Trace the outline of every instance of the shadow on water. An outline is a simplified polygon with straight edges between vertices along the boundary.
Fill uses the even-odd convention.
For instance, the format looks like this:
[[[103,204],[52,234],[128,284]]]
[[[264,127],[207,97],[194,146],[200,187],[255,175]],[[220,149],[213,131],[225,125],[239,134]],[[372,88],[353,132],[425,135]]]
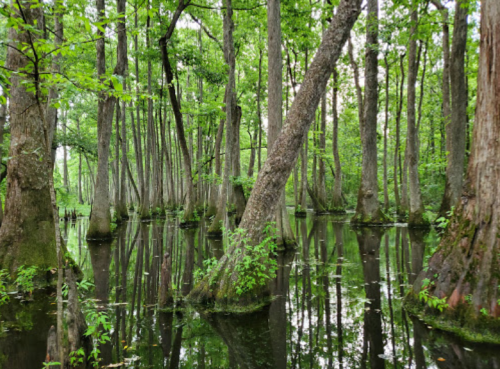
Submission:
[[[183,301],[207,266],[206,259],[221,259],[227,246],[224,240],[206,238],[208,222],[202,221],[196,230],[179,229],[176,218],[169,217],[151,222],[140,222],[133,219],[117,228],[115,240],[108,243],[88,243],[84,238],[87,219],[81,219],[63,228],[68,247],[84,274],[84,278],[96,286],[82,296],[83,313],[88,313],[89,307],[108,316],[110,342],[100,345],[100,366],[119,363],[132,368],[356,368],[464,369],[500,367],[498,348],[464,343],[410,318],[401,307],[408,286],[412,284],[438,240],[435,233],[398,227],[386,229],[378,228],[351,228],[344,219],[332,216],[309,216],[291,221],[299,246],[295,251],[277,254],[278,270],[271,289],[275,298],[270,306],[256,313],[236,316],[230,315],[199,313]],[[12,298],[12,302],[0,307],[0,368],[41,368],[47,349],[47,333],[55,321],[55,298],[39,290],[30,303]]]

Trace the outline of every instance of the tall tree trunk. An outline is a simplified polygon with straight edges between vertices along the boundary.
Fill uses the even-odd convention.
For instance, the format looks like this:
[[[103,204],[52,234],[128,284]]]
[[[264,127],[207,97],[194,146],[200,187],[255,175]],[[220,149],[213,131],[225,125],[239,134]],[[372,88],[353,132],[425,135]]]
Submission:
[[[49,180],[50,170],[47,163],[52,158],[45,150],[39,150],[46,147],[44,132],[44,119],[45,111],[41,111],[42,102],[38,100],[44,98],[26,89],[37,84],[38,80],[30,80],[17,73],[12,73],[10,79],[9,115],[10,119],[10,142],[6,196],[4,217],[0,231],[0,265],[13,274],[20,265],[36,266],[42,270],[56,266],[58,261],[56,251],[55,225],[52,207]],[[16,50],[23,45],[29,45],[37,39],[34,33],[19,26],[19,30],[9,29],[10,46],[7,50],[7,67],[14,71],[23,71],[28,67],[33,68],[34,64],[23,54]],[[42,7],[33,7],[31,2],[21,2],[22,9],[15,9],[15,16],[23,25],[37,29],[43,25]],[[35,72],[39,64],[35,63]],[[34,55],[38,57],[36,50]]]
[[[268,223],[275,214],[281,200],[280,195],[295,164],[301,147],[306,139],[308,130],[315,117],[315,112],[337,60],[346,41],[350,31],[360,12],[361,0],[342,0],[339,5],[327,31],[325,31],[322,42],[300,88],[285,122],[284,127],[273,146],[255,184],[239,227],[245,232],[245,236],[254,244],[260,243],[264,236],[264,231]],[[250,291],[241,295],[236,295],[236,286],[232,281],[238,280],[238,272],[236,265],[245,255],[247,251],[243,243],[235,242],[228,251],[219,261],[217,265],[193,290],[190,295],[191,300],[201,303],[214,302],[221,308],[230,310],[237,299],[236,305],[255,306],[256,301],[259,305],[269,297],[269,285],[264,286],[259,283]]]
[[[79,165],[78,166],[78,198],[79,204],[83,204],[82,185],[82,155],[80,151],[78,154]],[[80,121],[79,117],[76,118],[77,128],[77,133],[79,137],[80,135]]]
[[[98,162],[97,177],[94,192],[94,199],[91,216],[87,233],[87,239],[104,239],[111,238],[111,230],[110,226],[111,220],[109,194],[109,170],[108,165],[109,161],[110,141],[112,129],[112,122],[116,96],[103,91],[99,93],[98,102],[97,122],[98,138]],[[125,71],[127,39],[125,28],[125,14],[126,0],[119,0],[117,3],[117,10],[120,15],[117,27],[118,32],[117,57],[117,62],[113,74],[123,76]],[[103,30],[97,29],[98,40],[96,41],[97,59],[97,72],[100,79],[103,79],[106,73],[105,44],[105,39],[104,37],[106,24],[103,24]],[[105,22],[105,0],[96,0],[96,5],[99,21]]]
[[[4,129],[6,121],[7,113],[7,103],[3,104],[0,104],[0,163],[3,163],[2,158],[3,160],[3,149],[4,133]],[[2,200],[0,196],[0,226],[3,220],[3,213]],[[6,167],[4,171],[6,173],[7,169]],[[5,97],[6,95],[4,92],[3,96]],[[0,164],[0,169],[2,166],[2,164]]]
[[[128,213],[126,195],[126,180],[128,176],[127,142],[126,112],[126,103],[127,102],[123,101],[121,111],[121,134],[119,138],[117,132],[117,144],[121,150],[121,171],[119,185],[119,193],[118,202],[115,206],[116,218],[124,220],[129,218]],[[126,85],[124,81],[124,91],[126,91]],[[125,69],[128,70],[128,64]],[[127,75],[128,71],[124,74]]]
[[[388,179],[388,165],[387,161],[388,157],[388,140],[389,108],[389,79],[390,67],[387,59],[387,55],[384,55],[385,69],[385,113],[383,146],[383,178],[384,200],[384,211],[387,213],[389,210]]]
[[[449,154],[446,172],[446,179],[445,190],[438,216],[446,216],[448,211],[457,203],[462,190],[466,141],[467,111],[467,96],[465,66],[465,54],[467,39],[467,22],[468,10],[467,3],[463,0],[457,0],[456,4],[451,55],[450,75],[452,104],[451,119],[447,133]]]
[[[240,140],[239,136],[242,111],[240,106],[237,106],[232,117],[233,126],[232,128],[233,140],[231,160],[232,160],[232,174],[235,179],[241,177],[240,156]],[[238,225],[245,210],[246,202],[243,186],[240,181],[233,181],[232,191],[236,214],[235,215],[235,221]]]
[[[268,132],[267,149],[269,154],[271,152],[278,136],[281,130],[282,122],[282,65],[281,42],[281,31],[280,0],[270,0],[268,3],[268,10],[267,14],[268,20]],[[286,247],[288,245],[295,245],[295,239],[290,224],[285,202],[285,189],[283,188],[282,193],[278,195],[281,199],[275,215],[276,227],[278,231],[278,244]]]
[[[186,140],[182,115],[173,82],[174,78],[173,70],[169,58],[167,42],[171,37],[175,29],[176,24],[183,10],[187,7],[189,3],[184,3],[184,0],[179,0],[179,4],[175,11],[166,34],[160,38],[160,47],[162,56],[163,66],[165,71],[171,104],[176,124],[177,137],[182,152],[184,171],[184,181],[186,188],[186,193],[184,203],[184,212],[181,224],[182,227],[189,227],[197,225],[197,221],[194,219],[195,201],[194,187],[193,183],[191,165],[191,159]]]
[[[332,201],[332,209],[334,213],[345,213],[345,209],[344,204],[342,197],[342,170],[338,146],[338,108],[337,99],[339,86],[338,75],[336,67],[333,72],[333,92],[332,103],[333,125],[333,129],[332,148],[334,160],[335,170],[335,180]]]
[[[233,36],[234,25],[232,17],[232,0],[226,0],[226,13],[224,17],[224,22],[223,26],[224,32],[224,53],[225,61],[228,66],[228,81],[225,92],[226,132],[226,142],[225,161],[223,179],[217,206],[217,212],[208,231],[209,235],[221,235],[223,225],[227,218],[227,209],[229,184],[232,162],[234,140],[234,136],[233,132],[234,126],[232,122],[233,117],[236,113],[236,95],[234,91],[235,85],[235,58]]]
[[[68,193],[70,189],[69,180],[68,165],[67,161],[68,157],[67,153],[67,149],[66,145],[63,145],[63,185]],[[64,139],[66,139],[67,127],[67,112],[65,112],[64,114],[63,112],[64,121],[62,122],[63,130],[63,135]]]
[[[380,208],[378,199],[377,156],[377,130],[378,94],[378,0],[368,0],[367,13],[366,49],[365,54],[365,96],[362,104],[363,110],[362,126],[360,130],[362,133],[362,144],[363,150],[361,183],[359,189],[356,213],[350,222],[364,224],[377,224],[386,223],[390,221]]]
[[[218,199],[220,195],[220,186],[219,182],[221,177],[222,172],[221,165],[221,157],[220,153],[224,130],[224,119],[221,119],[219,125],[217,132],[214,151],[215,161],[215,180],[211,187],[208,209],[204,216],[208,217],[215,216],[217,211],[217,207]]]
[[[424,226],[428,225],[428,221],[424,219],[424,207],[422,202],[418,168],[419,159],[418,148],[418,136],[416,124],[416,113],[415,109],[416,101],[416,83],[418,72],[417,49],[418,8],[418,3],[413,0],[411,14],[411,24],[410,39],[408,49],[408,76],[407,99],[407,146],[410,194],[409,215],[408,223],[412,226]]]
[[[430,297],[444,298],[448,305],[438,317],[433,318],[434,324],[440,325],[444,321],[443,329],[457,329],[463,337],[471,339],[498,342],[499,338],[498,332],[500,311],[498,291],[500,268],[498,257],[500,245],[498,234],[500,223],[500,163],[497,159],[500,155],[500,107],[498,103],[500,99],[500,3],[495,0],[483,0],[481,8],[481,28],[476,115],[473,131],[472,151],[468,166],[466,184],[457,208],[448,225],[437,252],[430,259],[428,269],[420,273],[413,286],[413,291],[407,300],[409,306],[419,307],[418,294],[423,288]],[[431,281],[426,287],[421,284],[426,277]],[[424,307],[431,314],[435,316],[437,312]]]
[[[398,176],[398,172],[400,152],[400,147],[401,143],[400,136],[401,116],[403,104],[405,74],[404,69],[404,54],[400,56],[400,59],[401,84],[397,86],[396,93],[400,95],[398,95],[397,111],[396,116],[396,128],[395,126],[396,139],[394,153],[393,163],[394,167],[393,176],[394,186],[394,190],[396,210],[398,220],[400,220],[402,216],[401,207],[401,201],[399,193]]]

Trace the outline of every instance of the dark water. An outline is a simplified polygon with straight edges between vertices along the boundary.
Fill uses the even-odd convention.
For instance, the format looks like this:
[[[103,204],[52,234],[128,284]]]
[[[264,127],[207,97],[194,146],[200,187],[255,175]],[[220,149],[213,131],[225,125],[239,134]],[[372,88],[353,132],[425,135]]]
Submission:
[[[84,241],[87,219],[64,225],[63,231],[72,255],[83,271],[86,279],[96,284],[85,299],[94,299],[99,309],[107,312],[111,322],[111,343],[101,346],[101,365],[123,362],[129,368],[450,368],[500,368],[500,348],[463,343],[449,335],[428,328],[402,311],[402,298],[438,242],[435,232],[411,231],[404,227],[361,229],[353,229],[341,219],[331,216],[291,219],[299,246],[296,251],[277,255],[279,267],[273,289],[278,298],[267,308],[255,314],[240,316],[201,314],[189,306],[172,313],[160,311],[157,306],[162,256],[167,250],[172,256],[172,281],[178,301],[189,292],[205,259],[220,258],[224,251],[224,242],[205,238],[205,223],[198,230],[182,230],[177,227],[177,219],[171,218],[145,223],[132,220],[117,230],[117,237],[112,243],[91,244]],[[46,352],[47,332],[55,320],[55,298],[42,292],[35,294],[33,302],[14,301],[0,310],[0,368],[41,368]]]

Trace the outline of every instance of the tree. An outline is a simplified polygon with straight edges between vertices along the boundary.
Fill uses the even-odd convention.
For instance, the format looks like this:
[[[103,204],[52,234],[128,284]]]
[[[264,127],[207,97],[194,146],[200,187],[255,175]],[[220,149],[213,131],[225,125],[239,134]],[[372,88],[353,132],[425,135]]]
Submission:
[[[500,138],[500,90],[500,2],[493,0],[484,0],[481,9],[481,32],[476,113],[471,154],[467,171],[467,177],[461,198],[442,239],[439,248],[429,261],[429,268],[419,274],[407,299],[407,305],[420,309],[424,309],[430,314],[437,315],[430,307],[422,307],[418,301],[419,294],[425,293],[432,299],[445,299],[447,306],[434,322],[444,329],[458,329],[466,337],[477,340],[488,340],[489,335],[477,335],[478,331],[492,333],[494,337],[498,337],[498,317],[500,313],[498,302],[498,277],[500,270],[498,259],[500,245],[498,234],[500,223],[499,205],[500,193],[500,165],[497,159],[500,154],[500,146],[497,142]],[[423,286],[424,279],[429,282]]]
[[[416,122],[416,84],[418,73],[417,48],[418,12],[418,2],[414,0],[411,6],[411,22],[410,39],[408,47],[408,76],[407,99],[407,149],[410,195],[408,224],[411,226],[424,226],[428,225],[428,221],[424,219],[424,208],[422,200],[419,177],[418,166],[419,161],[417,129]]]
[[[9,31],[9,37],[12,41],[8,49],[7,64],[10,69],[16,72],[11,75],[10,98],[9,110],[11,141],[9,153],[6,202],[4,218],[0,230],[0,265],[13,273],[19,265],[33,265],[43,268],[57,266],[55,223],[52,208],[47,160],[52,164],[51,155],[47,158],[44,128],[45,111],[41,110],[43,96],[39,94],[39,80],[33,80],[25,71],[32,70],[34,64],[40,69],[38,50],[32,46],[40,37],[43,13],[43,8],[34,6],[29,2],[23,2],[12,16],[19,26],[18,31],[11,27]]]
[[[271,151],[281,130],[282,120],[282,107],[283,103],[282,90],[282,65],[281,42],[281,31],[280,0],[270,0],[268,3],[268,10],[267,14],[268,22],[268,138],[267,142],[268,146],[268,152]],[[275,215],[276,227],[278,230],[278,243],[283,246],[295,245],[293,233],[290,226],[288,214],[286,208],[284,187],[282,192],[279,196],[281,200]]]
[[[109,168],[108,168],[113,115],[115,104],[117,99],[115,95],[105,90],[100,90],[98,100],[97,124],[98,136],[98,154],[97,177],[94,192],[94,202],[87,232],[87,239],[104,239],[111,238],[111,221],[109,193]],[[126,63],[126,50],[127,44],[125,28],[125,10],[126,0],[119,0],[117,3],[117,10],[120,15],[120,19],[118,22],[118,29],[117,62],[112,74],[124,77]],[[98,40],[96,42],[97,62],[97,71],[98,77],[104,81],[106,72],[105,40],[104,36],[106,27],[105,0],[96,0],[96,6],[99,21],[103,23],[102,28],[97,31]],[[107,88],[116,89],[119,84],[122,89],[122,85],[118,81],[113,83],[108,84],[104,82]]]
[[[467,95],[465,69],[465,53],[467,41],[467,19],[468,13],[467,2],[463,0],[457,0],[455,10],[452,46],[450,58],[450,75],[452,106],[451,113],[451,120],[447,128],[448,156],[448,163],[446,171],[446,178],[445,191],[438,216],[446,216],[448,211],[457,203],[462,189],[464,170],[465,148],[466,144],[467,106]]]
[[[358,196],[356,213],[350,222],[364,224],[376,224],[385,223],[389,221],[380,208],[378,197],[377,156],[377,124],[378,102],[378,0],[369,0],[368,5],[365,60],[365,96],[362,104],[363,110],[363,117],[361,133],[363,149],[362,176]]]
[[[361,0],[344,0],[340,2],[336,13],[323,37],[322,42],[298,92],[285,122],[284,126],[259,174],[253,190],[248,202],[239,228],[243,230],[246,238],[255,245],[261,242],[265,229],[275,213],[280,200],[280,195],[295,164],[301,147],[304,142],[309,128],[314,119],[316,110],[334,66],[348,37],[350,31],[360,12]],[[269,296],[269,286],[257,284],[247,293],[237,296],[234,281],[238,279],[237,262],[243,258],[248,249],[244,247],[244,243],[236,241],[221,259],[217,265],[193,290],[190,295],[190,299],[199,303],[207,303],[215,300],[218,307],[226,309],[233,304],[256,307]]]

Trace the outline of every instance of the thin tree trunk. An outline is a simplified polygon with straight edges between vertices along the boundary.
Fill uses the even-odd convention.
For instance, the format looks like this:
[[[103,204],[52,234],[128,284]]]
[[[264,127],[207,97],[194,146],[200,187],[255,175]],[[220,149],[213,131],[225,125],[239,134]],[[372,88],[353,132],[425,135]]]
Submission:
[[[82,187],[82,155],[80,151],[78,154],[79,165],[78,166],[78,198],[79,204],[83,204]],[[77,133],[79,137],[80,135],[80,121],[79,117],[76,118],[77,128]]]
[[[217,212],[208,231],[209,235],[221,235],[223,226],[227,219],[227,212],[226,208],[228,203],[229,179],[231,171],[233,151],[234,139],[233,128],[234,130],[233,119],[233,114],[236,114],[236,95],[234,91],[235,85],[235,58],[233,36],[234,24],[232,18],[232,0],[226,0],[226,13],[224,17],[224,53],[225,61],[228,66],[228,82],[226,86],[225,96],[226,128],[226,140],[225,161],[223,179],[217,207]]]
[[[384,131],[384,135],[383,162],[383,169],[384,207],[384,211],[387,213],[389,210],[388,179],[388,165],[387,161],[388,153],[388,135],[389,113],[389,79],[390,67],[387,59],[387,55],[384,55],[385,69],[385,114]]]
[[[394,191],[396,207],[396,212],[399,220],[401,220],[402,213],[401,212],[401,202],[399,194],[398,177],[398,165],[400,153],[400,147],[401,143],[400,136],[401,116],[403,104],[404,88],[404,81],[405,77],[404,64],[403,62],[404,58],[404,54],[400,56],[400,62],[401,82],[400,87],[397,83],[396,93],[399,94],[397,106],[396,121],[395,134],[396,132],[396,139],[394,153],[394,170],[393,175],[394,187]],[[397,78],[397,82],[399,81]]]
[[[194,190],[191,167],[191,159],[186,141],[182,114],[173,82],[174,78],[173,70],[169,58],[167,42],[171,37],[173,33],[178,19],[183,10],[187,7],[189,3],[184,3],[184,0],[180,0],[178,6],[175,11],[166,34],[160,38],[160,47],[162,55],[163,66],[165,71],[171,104],[176,124],[177,136],[180,147],[182,152],[184,169],[184,181],[186,188],[186,194],[184,204],[184,213],[181,226],[188,227],[196,225],[197,223],[194,218],[195,197]]]
[[[338,75],[337,69],[335,67],[333,74],[333,90],[332,105],[333,125],[333,129],[332,148],[334,160],[335,168],[335,179],[332,202],[332,209],[334,213],[345,213],[345,208],[344,203],[342,197],[342,170],[339,152],[338,143],[338,114],[337,99],[339,86]]]
[[[220,195],[220,184],[218,184],[221,177],[222,172],[221,165],[221,157],[220,153],[224,130],[225,121],[221,118],[217,132],[215,144],[214,154],[215,158],[215,181],[211,187],[211,191],[209,201],[209,205],[207,211],[205,215],[207,217],[215,216],[217,211],[217,207],[218,199]]]

